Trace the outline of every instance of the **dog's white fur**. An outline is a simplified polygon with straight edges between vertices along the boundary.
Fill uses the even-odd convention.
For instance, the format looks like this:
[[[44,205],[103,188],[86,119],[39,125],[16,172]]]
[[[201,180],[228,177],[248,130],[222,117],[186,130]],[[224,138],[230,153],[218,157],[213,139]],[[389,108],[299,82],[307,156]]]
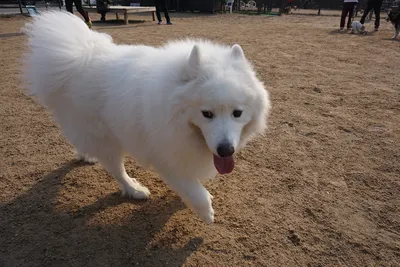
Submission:
[[[68,141],[76,147],[79,157],[92,162],[95,157],[119,183],[123,193],[137,199],[147,199],[150,193],[148,189],[126,173],[123,161],[125,154],[129,154],[141,165],[154,168],[162,178],[203,221],[210,223],[215,219],[211,201],[212,197],[199,181],[216,176],[217,172],[213,163],[213,156],[219,143],[227,139],[238,152],[253,135],[264,132],[270,107],[269,96],[263,85],[258,79],[239,45],[228,47],[201,40],[190,40],[176,41],[159,48],[140,45],[115,45],[109,35],[89,30],[82,20],[66,12],[45,12],[26,25],[24,32],[29,36],[29,51],[27,55],[25,72],[31,94],[37,96],[41,103],[50,109]],[[202,110],[211,110],[214,114],[212,121],[202,116]],[[232,114],[234,109],[244,110],[242,116],[235,118]]]
[[[365,26],[358,21],[353,21],[352,24],[352,28],[351,33],[356,34],[364,34],[366,33],[365,28]]]

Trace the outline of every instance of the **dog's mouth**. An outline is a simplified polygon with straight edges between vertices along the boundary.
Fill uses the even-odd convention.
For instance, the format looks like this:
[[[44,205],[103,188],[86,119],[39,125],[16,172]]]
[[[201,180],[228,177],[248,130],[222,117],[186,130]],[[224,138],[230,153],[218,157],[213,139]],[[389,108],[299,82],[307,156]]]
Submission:
[[[219,174],[223,175],[224,174],[228,174],[232,172],[234,168],[234,160],[233,156],[223,157],[216,156],[215,154],[213,155],[214,165]]]
[[[228,174],[232,172],[234,168],[234,160],[233,156],[225,157],[220,157],[214,154],[213,153],[213,157],[214,165],[219,174],[223,175],[224,174]],[[202,132],[200,128],[196,125],[190,122],[190,126],[199,137],[203,140],[205,145],[206,145],[206,141]]]

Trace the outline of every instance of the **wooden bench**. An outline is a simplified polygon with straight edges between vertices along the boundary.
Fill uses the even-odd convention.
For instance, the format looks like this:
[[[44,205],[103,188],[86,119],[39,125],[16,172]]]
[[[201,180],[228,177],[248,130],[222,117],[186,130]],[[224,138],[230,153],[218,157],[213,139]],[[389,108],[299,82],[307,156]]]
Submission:
[[[116,18],[119,19],[119,14],[124,14],[124,20],[126,25],[129,25],[128,14],[133,14],[141,12],[151,12],[153,21],[155,21],[155,13],[156,9],[155,7],[147,6],[140,7],[136,6],[110,6],[107,11],[107,13],[114,13],[116,14]],[[83,7],[84,10],[90,13],[98,13],[96,7]]]

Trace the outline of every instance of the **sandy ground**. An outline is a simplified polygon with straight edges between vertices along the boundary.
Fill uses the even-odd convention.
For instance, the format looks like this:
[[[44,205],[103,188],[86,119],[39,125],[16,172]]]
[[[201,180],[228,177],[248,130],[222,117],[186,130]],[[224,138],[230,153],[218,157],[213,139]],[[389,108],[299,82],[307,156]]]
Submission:
[[[93,29],[109,33],[117,43],[158,45],[172,38],[196,36],[230,44],[240,43],[270,91],[273,105],[269,131],[265,136],[254,141],[237,156],[237,166],[232,175],[220,177],[206,185],[214,196],[215,224],[206,226],[167,188],[156,174],[137,167],[131,159],[127,161],[128,173],[136,177],[153,192],[149,201],[135,201],[122,198],[116,183],[99,165],[87,166],[75,162],[72,147],[67,143],[48,113],[33,99],[24,95],[21,79],[21,55],[25,50],[26,37],[17,33],[27,18],[0,18],[0,158],[0,266],[311,266],[400,266],[400,79],[398,63],[400,43],[391,41],[392,26],[383,20],[381,30],[363,37],[337,32],[339,17],[293,16],[278,17],[235,15],[203,15],[181,16],[172,13],[174,26],[156,26],[148,15],[137,17],[147,21],[130,25],[96,24]],[[366,29],[373,30],[370,23]]]

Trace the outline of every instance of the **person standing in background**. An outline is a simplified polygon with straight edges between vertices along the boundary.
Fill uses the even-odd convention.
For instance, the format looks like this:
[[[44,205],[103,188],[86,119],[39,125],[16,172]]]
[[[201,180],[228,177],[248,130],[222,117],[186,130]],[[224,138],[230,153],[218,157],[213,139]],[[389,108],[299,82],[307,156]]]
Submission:
[[[365,10],[361,18],[360,23],[363,25],[368,14],[371,10],[374,10],[375,16],[375,31],[378,31],[380,24],[380,14],[383,1],[384,0],[368,0],[366,9]]]
[[[166,2],[166,0],[155,0],[156,12],[157,17],[159,26],[161,24],[162,24],[161,14],[160,13],[160,8],[163,11],[167,22],[167,25],[172,25],[168,12]]]
[[[83,10],[82,5],[82,0],[65,0],[65,4],[66,8],[67,11],[73,14],[73,4],[75,4],[75,6],[78,12],[81,14],[89,28],[93,27],[92,26],[92,23],[90,18],[88,15],[88,13]]]
[[[97,0],[96,3],[97,12],[101,14],[101,21],[106,21],[106,14],[109,10],[109,8],[112,4],[112,0]]]
[[[347,29],[350,29],[351,27],[352,18],[354,13],[355,8],[358,3],[358,0],[344,0],[343,5],[341,17],[340,26],[340,30],[343,30],[344,28],[347,15],[348,15]]]

